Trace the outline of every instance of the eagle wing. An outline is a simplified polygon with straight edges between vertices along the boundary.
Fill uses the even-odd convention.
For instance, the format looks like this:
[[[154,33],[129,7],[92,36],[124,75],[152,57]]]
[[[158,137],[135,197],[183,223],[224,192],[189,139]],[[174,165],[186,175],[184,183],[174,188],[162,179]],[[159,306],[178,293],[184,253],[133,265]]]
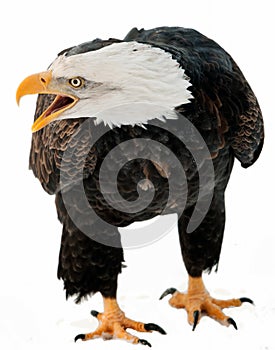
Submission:
[[[192,121],[202,134],[208,134],[207,140],[212,135],[213,142],[207,141],[211,153],[215,155],[224,143],[224,134],[227,133],[227,139],[235,156],[241,163],[243,167],[248,167],[256,161],[262,149],[264,137],[264,130],[262,114],[256,97],[240,69],[229,54],[215,42],[195,30],[176,27],[172,28],[161,27],[148,30],[133,28],[127,35],[124,40],[129,41],[133,40],[159,47],[171,53],[184,69],[192,84],[191,90],[194,97],[192,104],[181,106],[179,110]]]
[[[62,168],[62,177],[63,185],[72,185],[79,180],[79,171],[83,172],[83,179],[92,174],[95,168],[97,160],[97,152],[91,143],[92,138],[91,123],[87,123],[85,128],[81,128],[82,123],[87,119],[80,118],[78,119],[60,120],[49,125],[33,134],[32,139],[29,161],[29,166],[35,175],[39,180],[44,190],[50,194],[56,193],[60,191],[60,174]],[[35,115],[35,119],[48,107],[53,99],[52,95],[40,95],[37,100],[37,105]],[[66,159],[70,159],[70,164],[66,164]],[[66,158],[62,157],[66,151]]]

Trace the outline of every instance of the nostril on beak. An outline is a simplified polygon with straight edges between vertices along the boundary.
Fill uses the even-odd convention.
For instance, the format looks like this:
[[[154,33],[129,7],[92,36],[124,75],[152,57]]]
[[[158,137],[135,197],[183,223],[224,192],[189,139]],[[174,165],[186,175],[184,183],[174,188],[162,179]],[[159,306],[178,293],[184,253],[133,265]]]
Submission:
[[[51,80],[52,75],[51,71],[44,71],[46,72],[39,73],[37,76],[39,83],[40,87],[42,85],[44,89],[47,86]]]

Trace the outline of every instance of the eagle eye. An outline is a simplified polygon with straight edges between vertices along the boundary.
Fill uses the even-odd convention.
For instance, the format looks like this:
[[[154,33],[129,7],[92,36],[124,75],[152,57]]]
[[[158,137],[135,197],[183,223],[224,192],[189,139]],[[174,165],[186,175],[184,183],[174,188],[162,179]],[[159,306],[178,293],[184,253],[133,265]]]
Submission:
[[[84,79],[80,77],[75,77],[70,79],[69,80],[69,84],[74,88],[79,88],[83,86],[84,84]]]

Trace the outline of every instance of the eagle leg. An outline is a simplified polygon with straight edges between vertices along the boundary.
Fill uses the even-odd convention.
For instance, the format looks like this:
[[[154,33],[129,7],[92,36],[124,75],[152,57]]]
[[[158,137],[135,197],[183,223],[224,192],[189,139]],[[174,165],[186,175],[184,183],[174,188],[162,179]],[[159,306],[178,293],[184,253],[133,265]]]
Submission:
[[[118,339],[125,340],[134,344],[138,344],[139,343],[151,347],[151,345],[147,340],[141,339],[136,336],[132,335],[125,330],[128,328],[130,328],[140,332],[148,332],[157,331],[162,334],[166,334],[166,332],[159,326],[153,323],[143,323],[134,321],[126,317],[124,312],[120,308],[115,298],[103,298],[104,302],[104,312],[102,313],[93,310],[91,314],[98,319],[99,323],[98,328],[94,331],[90,333],[84,334],[80,334],[75,337],[75,341],[79,340],[85,341],[101,337],[105,340],[114,339]]]
[[[187,293],[182,293],[178,292],[175,288],[170,288],[165,291],[160,298],[161,299],[169,294],[173,294],[168,303],[173,307],[178,308],[184,308],[187,312],[189,325],[193,325],[193,331],[194,331],[202,316],[206,315],[214,319],[223,325],[228,326],[232,325],[236,330],[237,328],[236,322],[231,318],[227,316],[223,313],[222,309],[232,307],[238,307],[242,305],[242,303],[247,302],[253,304],[252,300],[248,298],[231,299],[227,300],[221,300],[212,298],[206,289],[204,285],[203,281],[201,277],[193,277],[189,276],[189,281]]]

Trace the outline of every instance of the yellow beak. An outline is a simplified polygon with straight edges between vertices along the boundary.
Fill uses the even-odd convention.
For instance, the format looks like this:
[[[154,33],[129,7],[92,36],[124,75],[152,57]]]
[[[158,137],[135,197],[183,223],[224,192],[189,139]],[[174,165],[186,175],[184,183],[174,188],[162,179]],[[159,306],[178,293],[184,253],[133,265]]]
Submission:
[[[24,79],[19,86],[16,93],[16,99],[18,106],[21,98],[22,97],[29,94],[52,94],[57,96],[52,103],[35,121],[32,126],[32,132],[35,132],[41,129],[47,125],[51,122],[57,119],[60,114],[66,110],[72,107],[76,104],[78,100],[75,96],[60,92],[53,89],[49,88],[49,85],[52,80],[52,72],[50,71],[34,74]]]

